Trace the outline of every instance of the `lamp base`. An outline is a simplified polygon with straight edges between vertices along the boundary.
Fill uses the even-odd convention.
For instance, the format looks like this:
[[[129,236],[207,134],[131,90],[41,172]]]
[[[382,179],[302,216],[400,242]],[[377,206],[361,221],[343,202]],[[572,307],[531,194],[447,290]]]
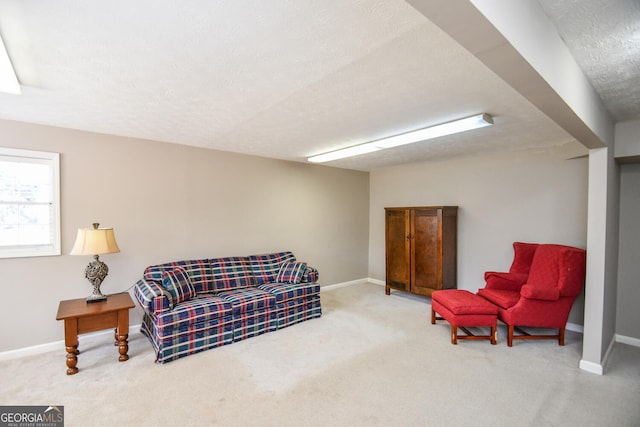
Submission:
[[[92,294],[86,298],[86,302],[89,303],[102,302],[107,300],[107,296],[102,294],[96,295],[98,294]]]
[[[91,282],[93,289],[93,293],[86,298],[87,303],[101,302],[107,300],[107,296],[100,291],[100,285],[108,273],[108,268],[106,264],[99,260],[99,256],[94,254],[94,260],[88,264],[85,270],[85,277]]]

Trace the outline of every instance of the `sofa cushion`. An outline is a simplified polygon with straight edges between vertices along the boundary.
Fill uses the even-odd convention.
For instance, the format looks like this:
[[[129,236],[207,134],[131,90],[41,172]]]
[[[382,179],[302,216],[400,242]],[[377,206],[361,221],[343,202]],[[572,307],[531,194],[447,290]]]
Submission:
[[[290,283],[297,284],[301,282],[307,266],[307,264],[303,262],[287,262],[281,266],[276,278],[276,283]]]
[[[165,271],[162,275],[162,285],[169,294],[171,295],[173,306],[189,299],[196,295],[196,292],[185,270],[181,268],[177,268],[173,270]]]
[[[166,263],[147,267],[144,273],[144,279],[154,281],[158,283],[162,283],[162,274],[166,271],[174,270],[176,268],[181,268],[185,270],[189,278],[197,293],[213,292],[213,278],[210,264],[208,260],[199,259],[201,260],[189,260]]]
[[[174,330],[191,326],[202,322],[217,323],[231,321],[232,311],[232,307],[229,302],[219,297],[209,294],[202,294],[190,299],[175,305],[173,310],[158,314],[156,324],[160,332],[164,334],[169,333]],[[226,321],[221,319],[227,318]]]
[[[279,303],[302,298],[306,299],[307,298],[314,295],[318,295],[320,291],[320,286],[316,284],[310,283],[291,284],[283,283],[273,283],[260,285],[257,287],[275,296],[277,303]]]
[[[274,282],[282,264],[286,262],[294,262],[296,259],[292,252],[286,251],[288,252],[281,252],[258,255],[253,255],[248,257],[249,266],[254,276],[257,285]]]
[[[232,306],[233,315],[235,316],[259,310],[270,310],[275,308],[276,300],[274,296],[260,289],[254,287],[238,289],[221,292],[216,295],[233,305]]]
[[[255,282],[246,257],[227,257],[223,258],[210,259],[210,263],[213,281],[213,286],[216,291],[220,291],[243,288],[255,285]]]

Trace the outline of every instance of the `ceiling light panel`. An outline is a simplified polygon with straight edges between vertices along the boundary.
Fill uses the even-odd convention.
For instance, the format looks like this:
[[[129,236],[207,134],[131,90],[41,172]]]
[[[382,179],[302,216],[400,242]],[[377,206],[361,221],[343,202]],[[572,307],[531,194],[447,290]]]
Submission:
[[[354,146],[322,154],[308,158],[308,162],[320,163],[359,155],[385,149],[427,140],[439,137],[463,132],[488,126],[493,124],[493,118],[488,114],[485,113],[425,128]]]

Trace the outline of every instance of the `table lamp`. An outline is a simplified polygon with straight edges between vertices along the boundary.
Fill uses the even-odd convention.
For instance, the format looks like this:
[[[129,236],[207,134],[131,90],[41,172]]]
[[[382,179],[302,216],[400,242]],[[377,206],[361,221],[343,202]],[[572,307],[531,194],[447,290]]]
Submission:
[[[114,236],[113,228],[99,228],[99,223],[93,223],[93,229],[86,228],[78,229],[76,240],[74,245],[70,253],[72,255],[93,255],[93,260],[87,266],[85,270],[85,276],[89,281],[93,287],[93,291],[91,295],[86,298],[87,303],[104,301],[108,298],[100,292],[100,285],[108,273],[108,266],[99,259],[99,255],[120,252]]]

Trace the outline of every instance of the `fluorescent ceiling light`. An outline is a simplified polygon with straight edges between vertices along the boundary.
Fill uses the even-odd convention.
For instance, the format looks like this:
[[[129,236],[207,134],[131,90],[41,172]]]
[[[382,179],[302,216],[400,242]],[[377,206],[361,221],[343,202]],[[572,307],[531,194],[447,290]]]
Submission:
[[[20,94],[20,86],[10,60],[1,37],[0,38],[0,92],[4,92],[12,94]]]
[[[488,114],[485,113],[445,123],[378,140],[310,157],[307,161],[311,162],[320,163],[359,155],[383,149],[390,148],[422,141],[478,128],[488,126],[493,124],[493,118]]]
[[[355,156],[372,152],[382,149],[381,147],[377,146],[372,143],[363,144],[342,149],[315,156],[308,158],[308,162],[314,162],[319,163],[326,162],[343,158]]]

